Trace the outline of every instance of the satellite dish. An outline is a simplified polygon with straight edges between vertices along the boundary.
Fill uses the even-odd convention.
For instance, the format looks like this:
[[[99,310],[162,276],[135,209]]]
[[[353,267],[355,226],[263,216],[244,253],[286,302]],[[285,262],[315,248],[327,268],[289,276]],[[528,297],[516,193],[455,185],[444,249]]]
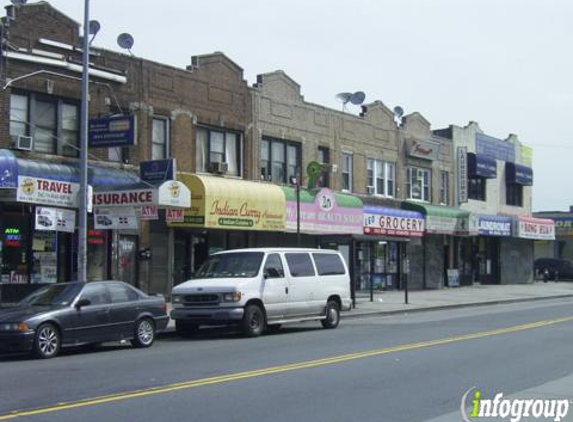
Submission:
[[[358,91],[353,94],[352,94],[350,98],[350,102],[355,105],[359,105],[363,103],[365,99],[366,96],[364,92],[360,91]]]
[[[100,23],[96,20],[90,20],[88,30],[89,28],[89,34],[94,35],[94,36],[99,32],[101,27]]]
[[[23,5],[27,3],[27,0],[11,0],[11,3],[14,5]]]
[[[134,38],[128,33],[122,33],[117,37],[117,42],[120,47],[129,51],[133,47],[134,43]]]
[[[345,92],[337,94],[335,98],[340,101],[344,104],[348,103],[350,101],[353,94],[348,92]]]
[[[403,116],[404,112],[403,108],[399,106],[397,106],[393,108],[394,114],[399,120]]]

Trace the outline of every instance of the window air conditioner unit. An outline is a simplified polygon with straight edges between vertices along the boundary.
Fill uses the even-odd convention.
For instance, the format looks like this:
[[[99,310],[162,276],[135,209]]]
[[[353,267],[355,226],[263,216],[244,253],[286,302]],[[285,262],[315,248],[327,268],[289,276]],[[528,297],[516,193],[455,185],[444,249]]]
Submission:
[[[209,165],[209,171],[210,173],[219,174],[223,174],[227,173],[228,169],[228,163],[224,162],[211,162]]]
[[[367,189],[367,193],[371,195],[374,195],[376,193],[375,189],[376,188],[372,186],[368,186]]]
[[[30,151],[33,149],[33,137],[29,136],[18,135],[16,138],[16,142],[15,143],[16,149]]]

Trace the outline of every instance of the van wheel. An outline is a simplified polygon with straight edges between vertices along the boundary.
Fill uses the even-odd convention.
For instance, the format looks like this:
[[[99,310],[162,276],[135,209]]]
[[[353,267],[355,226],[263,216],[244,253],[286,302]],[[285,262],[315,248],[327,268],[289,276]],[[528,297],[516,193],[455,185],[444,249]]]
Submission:
[[[326,307],[326,319],[322,320],[321,321],[322,326],[327,329],[332,329],[336,328],[339,324],[340,320],[340,308],[337,302],[333,301],[328,301]]]
[[[175,323],[175,330],[177,334],[183,337],[189,337],[198,332],[198,328],[199,328],[197,324],[194,324],[187,321],[180,320],[176,320]]]
[[[265,326],[265,315],[260,306],[254,304],[246,306],[242,322],[242,330],[245,336],[250,337],[256,337],[262,334],[264,330]]]

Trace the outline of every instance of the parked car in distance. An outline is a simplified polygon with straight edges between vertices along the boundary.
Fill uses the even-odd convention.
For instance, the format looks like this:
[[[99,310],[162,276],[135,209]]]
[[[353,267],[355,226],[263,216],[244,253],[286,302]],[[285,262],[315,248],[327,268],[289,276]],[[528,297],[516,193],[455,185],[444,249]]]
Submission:
[[[0,308],[0,351],[32,351],[34,355],[40,358],[51,358],[57,355],[62,347],[92,344],[110,341],[130,340],[133,346],[142,348],[152,346],[156,333],[165,329],[169,320],[164,297],[150,296],[125,283],[117,281],[58,283],[44,286],[25,297],[16,307]]]
[[[536,276],[542,278],[545,270],[548,270],[548,278],[551,280],[573,280],[573,262],[565,259],[549,258],[537,258],[534,263],[534,269]]]
[[[175,320],[176,331],[185,336],[203,325],[238,324],[247,337],[259,336],[266,329],[278,329],[283,323],[313,320],[320,320],[324,328],[337,328],[340,318],[340,311],[350,309],[351,305],[349,272],[342,256],[338,251],[322,249],[262,248],[225,251],[214,254],[202,266],[193,279],[174,287],[172,294],[173,309],[170,317]]]

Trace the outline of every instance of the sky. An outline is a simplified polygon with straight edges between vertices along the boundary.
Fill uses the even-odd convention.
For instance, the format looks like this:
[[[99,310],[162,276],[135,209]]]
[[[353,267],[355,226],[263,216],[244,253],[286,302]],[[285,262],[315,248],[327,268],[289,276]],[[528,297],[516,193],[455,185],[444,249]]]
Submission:
[[[391,108],[399,104],[407,113],[420,112],[437,129],[453,125],[464,126],[470,121],[477,121],[486,134],[502,139],[514,132],[523,143],[533,147],[533,210],[568,210],[573,203],[573,189],[567,188],[568,181],[573,181],[573,124],[573,2],[566,0],[329,0],[166,0],[155,2],[148,0],[90,0],[90,18],[100,21],[101,29],[92,45],[118,51],[116,39],[121,32],[130,32],[135,41],[132,51],[136,56],[182,68],[190,64],[191,56],[221,51],[241,67],[249,84],[256,82],[256,75],[281,69],[299,84],[306,101],[337,109],[342,106],[334,97],[339,92],[365,91],[367,103],[379,100]],[[85,0],[50,0],[52,5],[79,23],[83,22]],[[10,4],[10,0],[0,0],[1,7]]]

